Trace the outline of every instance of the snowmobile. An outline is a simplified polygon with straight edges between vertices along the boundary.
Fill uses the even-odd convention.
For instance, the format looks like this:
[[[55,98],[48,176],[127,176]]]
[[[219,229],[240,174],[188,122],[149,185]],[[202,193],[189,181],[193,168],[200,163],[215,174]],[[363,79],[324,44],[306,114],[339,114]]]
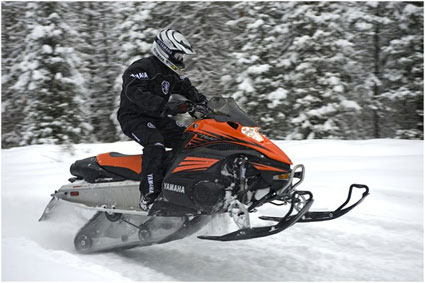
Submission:
[[[305,169],[303,165],[294,165],[287,155],[270,140],[259,132],[259,128],[255,121],[239,108],[233,98],[216,97],[203,104],[195,104],[188,101],[183,102],[190,107],[189,112],[195,119],[185,130],[184,138],[179,148],[167,151],[164,163],[166,168],[162,186],[162,192],[147,212],[139,209],[139,185],[143,155],[126,155],[115,152],[109,152],[77,161],[71,165],[70,171],[73,176],[66,185],[55,191],[40,220],[46,220],[59,201],[64,201],[97,211],[94,215],[76,234],[74,242],[76,250],[82,253],[89,253],[157,244],[184,238],[197,232],[219,214],[227,214],[238,225],[236,231],[222,235],[204,235],[197,238],[206,240],[229,241],[258,238],[279,233],[296,223],[332,220],[346,214],[361,202],[369,193],[369,188],[362,184],[352,184],[349,189],[347,198],[335,211],[309,211],[314,201],[312,192],[297,189],[305,177]],[[260,216],[266,225],[252,228],[250,217],[262,205],[276,205],[285,207],[280,216]],[[355,202],[351,201],[354,189],[362,189],[361,197]]]

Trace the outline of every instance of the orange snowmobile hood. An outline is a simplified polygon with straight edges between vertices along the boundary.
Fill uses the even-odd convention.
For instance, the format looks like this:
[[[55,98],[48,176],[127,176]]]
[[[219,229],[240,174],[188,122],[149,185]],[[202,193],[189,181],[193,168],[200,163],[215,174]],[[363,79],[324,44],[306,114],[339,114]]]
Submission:
[[[206,144],[227,143],[232,143],[245,146],[253,149],[263,154],[271,159],[287,164],[292,165],[292,162],[286,154],[278,147],[266,137],[262,134],[261,136],[263,140],[259,141],[242,133],[242,127],[239,123],[219,122],[213,119],[204,119],[202,120],[196,121],[189,126],[186,130],[186,132],[191,132],[195,133],[194,137],[185,145],[185,148],[191,148]]]

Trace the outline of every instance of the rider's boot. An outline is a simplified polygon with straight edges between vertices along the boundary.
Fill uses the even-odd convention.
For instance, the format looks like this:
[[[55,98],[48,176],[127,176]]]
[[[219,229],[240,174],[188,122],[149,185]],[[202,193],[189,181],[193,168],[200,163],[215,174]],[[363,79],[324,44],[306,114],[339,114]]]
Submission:
[[[164,146],[160,145],[153,145],[149,146],[146,146],[143,151],[142,168],[142,175],[139,189],[141,194],[140,201],[140,209],[147,211],[160,193],[162,184],[163,176],[163,169],[162,162],[164,158],[165,154],[165,150]]]

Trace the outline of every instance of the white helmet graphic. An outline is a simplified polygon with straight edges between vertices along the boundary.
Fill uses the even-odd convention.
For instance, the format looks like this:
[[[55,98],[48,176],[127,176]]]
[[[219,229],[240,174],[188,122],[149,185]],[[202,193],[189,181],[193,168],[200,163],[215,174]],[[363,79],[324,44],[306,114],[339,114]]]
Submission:
[[[183,74],[185,66],[183,61],[186,54],[189,55],[195,54],[189,42],[180,32],[175,30],[168,29],[160,32],[155,39],[152,46],[152,51],[155,56],[163,63],[179,75]]]

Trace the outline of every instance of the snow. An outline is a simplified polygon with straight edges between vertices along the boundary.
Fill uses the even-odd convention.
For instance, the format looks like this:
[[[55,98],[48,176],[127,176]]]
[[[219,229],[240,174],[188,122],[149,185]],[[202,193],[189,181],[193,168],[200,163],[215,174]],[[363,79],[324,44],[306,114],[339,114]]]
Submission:
[[[358,103],[354,101],[348,100],[343,100],[342,99],[341,104],[344,108],[356,110],[361,110],[360,104],[359,106]]]
[[[267,72],[268,72],[271,67],[269,64],[264,64],[260,65],[256,65],[248,67],[247,72],[251,74],[261,74]]]
[[[238,89],[247,92],[254,92],[253,84],[251,79],[249,78],[244,78],[242,82],[238,85]]]
[[[124,142],[108,144],[80,144],[72,147],[73,155],[60,146],[50,145],[38,145],[2,150],[2,281],[242,281],[423,281],[423,141],[387,140],[342,141],[332,140],[276,141],[277,145],[285,151],[295,164],[304,164],[306,168],[306,179],[299,189],[311,190],[315,200],[312,209],[317,210],[335,209],[345,200],[349,184],[364,183],[370,187],[370,195],[361,204],[348,214],[336,220],[320,223],[296,224],[285,231],[269,237],[235,242],[217,242],[201,240],[194,236],[166,244],[137,248],[125,251],[83,255],[76,253],[73,246],[74,235],[93,213],[64,203],[50,221],[37,222],[53,191],[68,181],[70,164],[75,160],[111,150],[129,154],[142,152],[135,142]],[[222,234],[236,228],[225,216],[216,219],[199,234]],[[258,211],[263,215],[278,215],[282,207],[264,207]],[[265,224],[256,218],[251,218],[252,225]]]
[[[267,106],[270,108],[274,108],[278,106],[281,102],[282,100],[286,99],[288,95],[288,91],[286,89],[282,88],[279,88],[274,91],[266,95],[267,99],[270,101],[271,101]]]
[[[256,29],[263,25],[264,23],[265,22],[261,19],[256,20],[254,23],[252,23],[248,24],[247,27],[249,29]]]
[[[46,54],[50,54],[53,53],[53,50],[51,46],[47,45],[43,45],[42,48],[42,52]]]

